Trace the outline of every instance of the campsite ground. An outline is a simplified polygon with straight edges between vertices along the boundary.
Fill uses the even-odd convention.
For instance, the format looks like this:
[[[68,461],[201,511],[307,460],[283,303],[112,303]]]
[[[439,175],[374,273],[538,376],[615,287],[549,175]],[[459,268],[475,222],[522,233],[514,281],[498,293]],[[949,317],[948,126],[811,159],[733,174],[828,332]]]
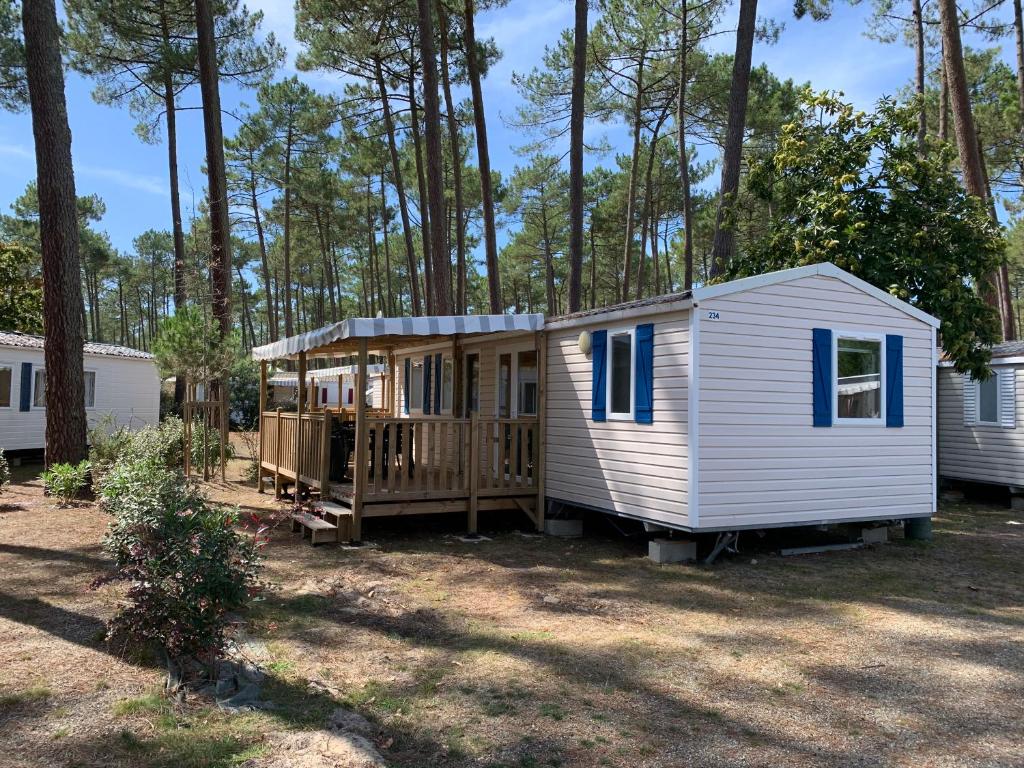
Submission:
[[[61,510],[42,495],[36,467],[21,467],[0,508],[0,766],[297,766],[298,756],[280,751],[289,731],[318,730],[339,705],[354,709],[373,722],[373,740],[390,765],[403,767],[678,766],[1018,766],[1024,764],[1024,527],[1020,513],[981,505],[946,504],[937,520],[934,544],[893,543],[873,549],[791,558],[751,551],[709,567],[652,565],[640,544],[598,527],[575,542],[519,534],[512,525],[484,518],[492,538],[473,544],[458,540],[458,520],[370,522],[367,548],[312,547],[281,529],[267,548],[267,578],[276,586],[248,617],[246,632],[268,675],[263,695],[275,709],[229,716],[196,699],[174,707],[160,696],[161,673],[144,660],[111,656],[102,641],[103,623],[117,605],[117,587],[89,588],[108,567],[99,545],[107,520],[92,504]],[[273,507],[272,498],[230,482],[210,485],[214,497],[256,509]]]

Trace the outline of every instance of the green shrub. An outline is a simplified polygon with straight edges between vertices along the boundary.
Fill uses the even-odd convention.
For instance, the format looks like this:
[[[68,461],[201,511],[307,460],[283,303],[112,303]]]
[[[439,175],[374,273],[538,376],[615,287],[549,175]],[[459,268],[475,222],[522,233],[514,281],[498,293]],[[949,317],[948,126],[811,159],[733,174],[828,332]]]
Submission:
[[[3,449],[0,447],[0,494],[2,494],[4,489],[10,482],[10,469]]]
[[[93,479],[98,481],[130,447],[133,438],[133,434],[127,425],[118,426],[114,414],[108,414],[98,419],[88,432],[89,458],[92,470]]]
[[[147,426],[133,434],[130,449],[130,455],[135,458],[152,460],[169,469],[182,469],[184,460],[184,422],[176,417],[170,417],[156,425]],[[218,429],[207,429],[197,420],[193,425],[192,436],[191,462],[193,467],[201,467],[202,463],[203,439],[207,442],[212,467],[219,465],[219,456],[220,434]],[[234,458],[235,450],[230,441],[225,447],[225,457]]]
[[[67,505],[73,501],[88,487],[90,476],[90,464],[88,460],[84,460],[76,465],[61,463],[52,465],[49,470],[41,474],[46,494],[57,498],[61,505]]]
[[[123,458],[107,475],[101,492],[101,505],[113,518],[103,545],[116,562],[116,578],[129,582],[127,601],[109,624],[109,636],[139,643],[151,643],[164,650],[171,660],[197,659],[209,661],[223,651],[228,614],[243,607],[259,585],[257,579],[260,566],[259,545],[256,537],[248,537],[236,530],[237,512],[208,502],[195,485],[186,481],[180,471],[164,467],[159,456]]]

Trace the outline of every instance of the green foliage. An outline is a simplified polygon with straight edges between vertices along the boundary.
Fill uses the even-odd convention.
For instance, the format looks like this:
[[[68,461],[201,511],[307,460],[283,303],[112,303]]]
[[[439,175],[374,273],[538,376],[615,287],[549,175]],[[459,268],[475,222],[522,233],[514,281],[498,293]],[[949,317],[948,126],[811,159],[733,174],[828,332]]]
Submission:
[[[38,255],[26,246],[0,242],[0,330],[17,331],[25,333],[42,333],[42,283],[37,271]]]
[[[209,659],[223,651],[228,614],[244,607],[257,586],[260,560],[257,541],[236,531],[237,512],[209,503],[194,485],[186,481],[180,472],[166,468],[157,456],[132,457],[121,459],[104,480],[100,504],[113,518],[104,542],[105,549],[116,562],[116,578],[128,582],[127,601],[109,623],[109,636],[136,643],[150,644],[165,651],[171,659]]]
[[[925,156],[919,156],[914,141],[916,113],[889,100],[880,101],[874,113],[859,112],[833,95],[805,92],[802,120],[785,127],[775,155],[754,164],[749,178],[752,192],[771,205],[772,215],[766,236],[732,265],[730,278],[828,261],[941,319],[942,344],[958,371],[986,376],[990,345],[998,340],[997,313],[982,300],[978,288],[1004,258],[1005,242],[982,202],[966,194],[952,168],[949,147],[933,145]]]
[[[207,382],[222,377],[233,369],[240,357],[240,342],[235,334],[222,340],[211,316],[197,307],[190,306],[179,309],[173,316],[164,319],[154,345],[154,352],[162,375],[187,376],[190,382]]]
[[[47,495],[57,498],[61,505],[68,505],[78,498],[88,486],[90,478],[90,464],[88,460],[84,460],[75,465],[63,463],[54,464],[41,475]]]
[[[13,0],[0,0],[0,109],[11,111],[20,111],[28,104],[27,82],[25,72],[25,56],[19,5]]]
[[[118,426],[114,414],[106,414],[95,422],[88,430],[87,437],[89,448],[89,460],[94,481],[101,482],[103,476],[126,451],[132,444],[133,434],[127,425]]]
[[[2,494],[4,490],[10,482],[11,477],[9,465],[3,449],[4,448],[0,447],[0,494]]]
[[[258,423],[260,377],[258,364],[249,357],[242,357],[234,367],[229,378],[229,397],[231,408],[231,420],[234,425],[244,428],[252,427]]]

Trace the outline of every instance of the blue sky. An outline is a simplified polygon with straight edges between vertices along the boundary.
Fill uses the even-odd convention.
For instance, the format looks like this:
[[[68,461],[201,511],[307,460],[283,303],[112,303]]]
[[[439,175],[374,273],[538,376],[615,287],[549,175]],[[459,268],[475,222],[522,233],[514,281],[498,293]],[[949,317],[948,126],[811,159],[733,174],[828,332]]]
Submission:
[[[125,109],[97,105],[91,98],[92,83],[70,72],[66,85],[78,194],[98,193],[107,204],[107,214],[99,227],[106,230],[116,248],[129,251],[134,237],[149,228],[168,229],[170,218],[165,144],[144,145],[134,133],[135,122]],[[869,3],[854,6],[837,2],[835,17],[825,22],[792,19],[792,0],[761,0],[758,15],[784,23],[785,29],[776,45],[756,44],[753,63],[766,63],[778,77],[811,82],[816,89],[842,90],[858,106],[869,107],[880,95],[893,94],[907,83],[913,70],[913,51],[902,44],[884,45],[863,36]],[[513,151],[523,137],[505,126],[502,117],[513,115],[520,99],[511,83],[512,71],[527,71],[540,61],[545,46],[556,42],[562,30],[572,25],[572,0],[513,0],[505,8],[481,14],[477,26],[478,37],[494,37],[504,55],[483,83],[493,168],[507,174],[521,158]],[[0,210],[6,211],[35,173],[31,126],[29,115],[0,113]],[[200,110],[183,111],[179,119],[179,160],[183,213],[187,219],[198,205],[205,187],[201,170],[204,148]],[[265,12],[264,27],[289,49],[289,71],[297,48],[293,35],[294,14],[289,0],[255,0],[248,5]],[[229,85],[221,93],[224,109],[236,112],[243,102],[253,103],[254,96]],[[338,87],[336,81],[318,74],[302,74],[315,87],[326,92]],[[626,132],[612,125],[603,129],[613,146],[623,147]],[[720,35],[715,44],[728,51],[735,45],[730,35]],[[184,99],[184,106],[199,105],[198,88]],[[225,133],[232,134],[238,123],[225,114]],[[726,12],[723,23],[732,26],[737,13],[735,7]],[[1003,53],[1010,62],[1009,45]]]

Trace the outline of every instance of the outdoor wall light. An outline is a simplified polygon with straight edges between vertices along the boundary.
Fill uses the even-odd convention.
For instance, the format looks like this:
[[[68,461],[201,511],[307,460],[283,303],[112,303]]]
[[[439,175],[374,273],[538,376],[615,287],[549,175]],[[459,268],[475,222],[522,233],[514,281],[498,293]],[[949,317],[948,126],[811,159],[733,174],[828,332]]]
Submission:
[[[590,355],[592,348],[592,337],[589,331],[584,330],[580,333],[578,341],[579,350],[585,355]]]

